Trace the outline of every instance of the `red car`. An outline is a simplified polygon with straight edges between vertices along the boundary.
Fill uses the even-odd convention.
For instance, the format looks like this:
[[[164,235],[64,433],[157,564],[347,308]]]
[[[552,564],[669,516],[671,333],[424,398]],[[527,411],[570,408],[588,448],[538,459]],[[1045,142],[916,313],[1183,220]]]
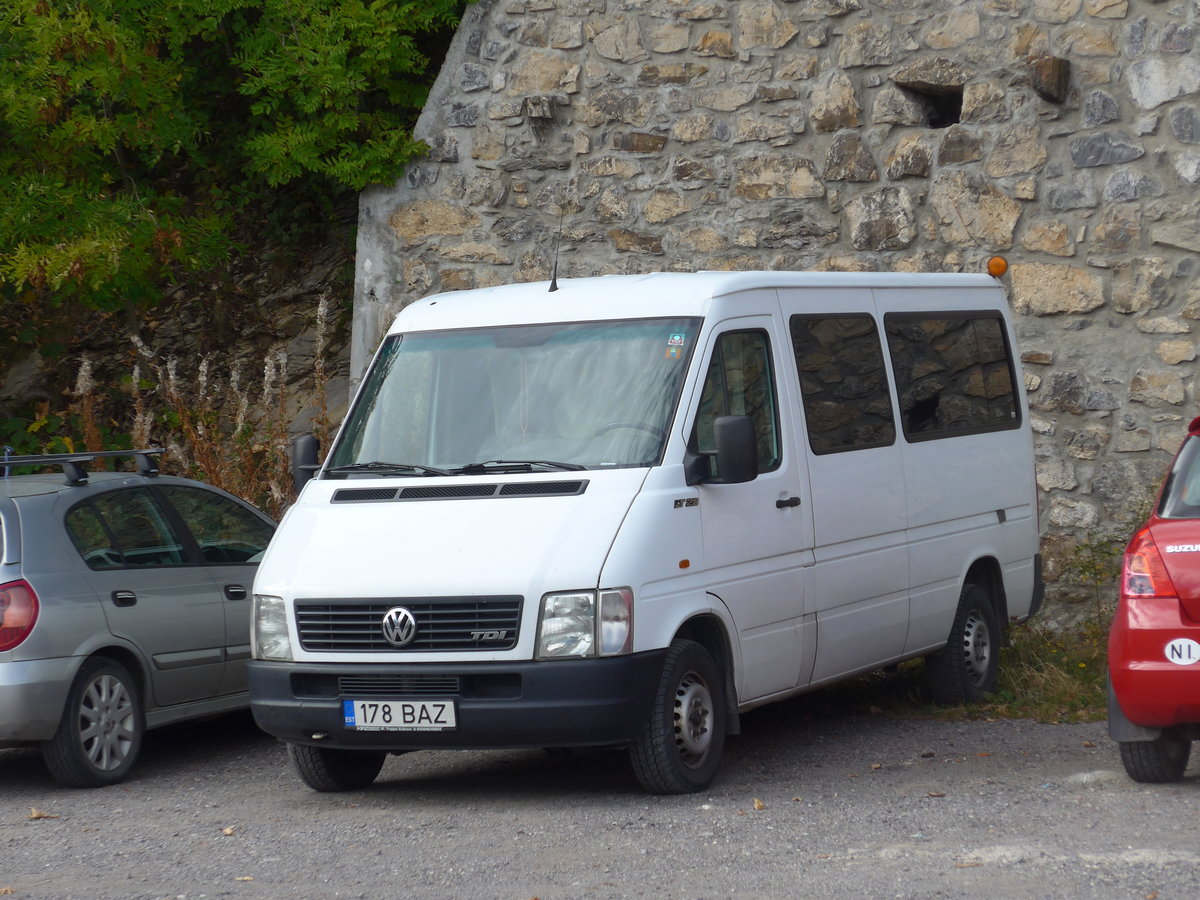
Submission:
[[[1170,782],[1184,776],[1193,740],[1200,739],[1200,417],[1194,419],[1162,488],[1152,514],[1131,539],[1124,554],[1118,602],[1110,630],[1108,653],[1109,679],[1108,723],[1110,736],[1119,742],[1123,764],[1130,777],[1139,782]]]

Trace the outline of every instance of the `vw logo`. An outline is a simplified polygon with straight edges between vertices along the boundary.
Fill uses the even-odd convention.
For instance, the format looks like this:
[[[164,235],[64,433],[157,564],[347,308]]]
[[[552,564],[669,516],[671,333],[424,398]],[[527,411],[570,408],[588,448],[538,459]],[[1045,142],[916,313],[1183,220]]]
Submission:
[[[383,617],[381,625],[384,638],[393,646],[402,647],[410,643],[416,634],[417,622],[413,613],[405,607],[393,607],[387,611]]]

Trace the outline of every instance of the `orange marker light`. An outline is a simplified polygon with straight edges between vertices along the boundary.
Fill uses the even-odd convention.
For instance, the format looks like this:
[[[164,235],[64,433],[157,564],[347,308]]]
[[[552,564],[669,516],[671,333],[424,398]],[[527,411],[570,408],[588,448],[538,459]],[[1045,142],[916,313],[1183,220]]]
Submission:
[[[686,559],[679,560],[679,569],[686,569],[690,567],[690,560]]]
[[[987,263],[987,270],[988,274],[994,277],[1001,277],[1007,272],[1008,264],[1004,258],[999,256],[992,256]]]

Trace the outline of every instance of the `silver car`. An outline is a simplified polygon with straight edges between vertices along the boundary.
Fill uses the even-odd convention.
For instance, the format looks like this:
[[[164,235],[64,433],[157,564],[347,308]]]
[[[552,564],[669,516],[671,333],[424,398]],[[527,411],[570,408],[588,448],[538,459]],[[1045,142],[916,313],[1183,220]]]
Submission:
[[[53,777],[66,786],[86,787],[112,784],[125,779],[137,759],[145,729],[248,707],[245,662],[249,657],[249,595],[259,559],[276,524],[253,506],[223,491],[189,479],[159,475],[153,458],[160,450],[8,458],[0,462],[0,724],[0,747],[36,743]],[[84,466],[102,456],[133,456],[138,462],[138,473],[87,472]],[[13,467],[57,467],[62,474],[8,475]]]

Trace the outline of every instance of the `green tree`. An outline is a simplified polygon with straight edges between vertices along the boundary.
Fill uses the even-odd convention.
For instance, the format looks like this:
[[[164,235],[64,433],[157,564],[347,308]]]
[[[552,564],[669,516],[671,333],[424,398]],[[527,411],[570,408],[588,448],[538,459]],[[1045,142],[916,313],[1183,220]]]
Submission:
[[[55,305],[74,300],[99,309],[141,309],[157,301],[163,282],[209,268],[233,252],[239,227],[259,228],[275,211],[329,205],[333,197],[393,178],[423,149],[411,132],[434,75],[424,46],[453,27],[465,3],[457,0],[0,0],[0,299]]]

